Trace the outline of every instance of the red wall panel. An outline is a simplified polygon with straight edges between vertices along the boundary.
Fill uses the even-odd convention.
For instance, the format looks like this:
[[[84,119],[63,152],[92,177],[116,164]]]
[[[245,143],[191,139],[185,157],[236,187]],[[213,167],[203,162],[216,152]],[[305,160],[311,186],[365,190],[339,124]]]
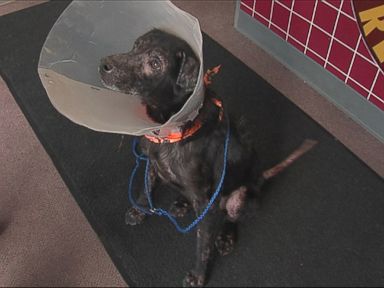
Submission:
[[[239,8],[270,29],[290,44],[330,72],[379,108],[384,110],[384,77],[383,72],[368,48],[360,31],[353,8],[352,0],[324,0],[320,1],[312,0],[242,0]]]

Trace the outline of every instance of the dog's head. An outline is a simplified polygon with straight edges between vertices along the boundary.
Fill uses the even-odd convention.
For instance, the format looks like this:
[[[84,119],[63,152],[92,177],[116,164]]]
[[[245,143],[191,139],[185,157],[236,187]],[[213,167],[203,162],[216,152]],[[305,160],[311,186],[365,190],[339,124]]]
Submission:
[[[197,82],[200,64],[198,59],[189,45],[183,40],[175,36],[157,29],[154,29],[140,37],[135,42],[133,48],[130,52],[126,53],[107,56],[101,60],[99,70],[103,84],[107,87],[114,90],[140,97],[144,105],[146,105],[148,115],[155,121],[159,123],[164,123],[174,114],[179,111],[188,98],[193,92]]]

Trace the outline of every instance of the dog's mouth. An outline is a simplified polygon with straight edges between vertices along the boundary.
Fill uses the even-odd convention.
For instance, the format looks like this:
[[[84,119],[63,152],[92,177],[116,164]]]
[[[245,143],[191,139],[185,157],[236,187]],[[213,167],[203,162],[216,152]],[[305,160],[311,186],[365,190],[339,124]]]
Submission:
[[[113,85],[106,83],[106,82],[101,76],[100,78],[101,82],[104,87],[111,90],[118,92],[122,92],[115,84],[111,84]]]

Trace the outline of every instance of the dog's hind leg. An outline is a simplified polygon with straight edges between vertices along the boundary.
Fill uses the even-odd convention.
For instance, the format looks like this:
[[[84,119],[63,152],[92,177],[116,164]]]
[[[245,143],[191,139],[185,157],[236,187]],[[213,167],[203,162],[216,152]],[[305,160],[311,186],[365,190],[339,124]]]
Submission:
[[[247,190],[248,190],[246,186],[240,186],[240,187],[233,191],[232,191],[230,195],[221,199],[220,206],[221,209],[226,211],[227,215],[227,219],[232,222],[233,222],[237,221],[241,214],[242,209],[243,210],[247,196]]]
[[[232,192],[228,197],[222,197],[220,203],[220,209],[226,212],[226,220],[221,232],[216,239],[215,245],[218,252],[222,257],[229,254],[233,251],[235,244],[237,236],[237,226],[236,222],[240,216],[245,204],[247,196],[247,186],[241,186]]]
[[[216,237],[215,245],[218,252],[221,256],[225,256],[229,254],[234,250],[235,244],[237,240],[237,223],[226,220],[225,224],[224,224],[221,232],[217,238]]]

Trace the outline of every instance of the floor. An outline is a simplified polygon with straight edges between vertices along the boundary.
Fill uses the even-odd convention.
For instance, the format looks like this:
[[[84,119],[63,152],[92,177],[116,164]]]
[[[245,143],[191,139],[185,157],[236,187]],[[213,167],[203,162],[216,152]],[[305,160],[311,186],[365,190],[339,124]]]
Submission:
[[[51,287],[55,286],[68,287],[78,286],[119,287],[127,286],[109,257],[94,231],[71,195],[47,154],[39,142],[2,79],[0,79],[0,164],[0,200],[0,287],[7,287],[40,286]],[[2,1],[0,5],[0,16],[9,13],[38,4],[45,1]]]
[[[0,179],[0,286],[113,286],[126,286],[121,277],[59,175],[49,157],[32,131],[27,121],[17,105],[4,82],[0,79],[0,148]]]
[[[0,167],[0,261],[0,286],[122,286],[126,285],[57,172],[48,156],[40,144],[3,81],[0,80],[0,162],[7,164]],[[363,129],[270,56],[232,28],[235,3],[231,1],[174,1],[176,5],[199,18],[203,30],[264,78],[326,129],[380,175],[384,177],[384,152],[384,145]],[[28,7],[45,1],[0,1],[0,16]]]

